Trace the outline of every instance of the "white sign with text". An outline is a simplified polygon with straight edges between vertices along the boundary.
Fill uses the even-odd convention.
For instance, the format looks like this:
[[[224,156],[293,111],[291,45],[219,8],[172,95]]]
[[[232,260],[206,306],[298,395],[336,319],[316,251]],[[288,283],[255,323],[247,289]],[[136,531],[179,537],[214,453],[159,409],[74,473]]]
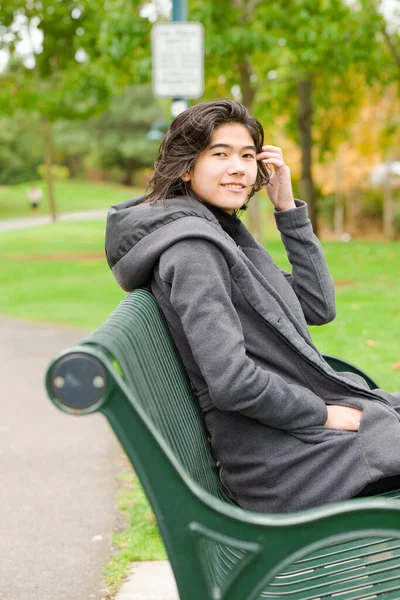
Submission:
[[[193,22],[172,22],[170,23],[161,23],[154,26],[152,30],[152,48],[153,92],[156,97],[200,98],[203,94],[204,88],[204,70],[203,27],[201,23]]]

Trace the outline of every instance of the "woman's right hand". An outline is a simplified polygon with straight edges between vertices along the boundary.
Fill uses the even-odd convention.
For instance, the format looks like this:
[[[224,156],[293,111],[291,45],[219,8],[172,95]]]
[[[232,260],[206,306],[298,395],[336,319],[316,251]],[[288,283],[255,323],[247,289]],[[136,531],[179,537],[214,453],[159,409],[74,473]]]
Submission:
[[[285,163],[282,148],[270,145],[266,145],[262,147],[262,152],[256,155],[256,159],[262,162],[269,177],[269,181],[266,185],[266,189],[268,196],[277,211],[281,211],[296,208],[296,206],[293,195],[290,171],[289,167]],[[273,172],[271,168],[272,164],[274,168]]]
[[[345,406],[337,405],[327,405],[328,417],[324,425],[326,427],[342,430],[353,431],[358,431],[359,429],[362,410]]]

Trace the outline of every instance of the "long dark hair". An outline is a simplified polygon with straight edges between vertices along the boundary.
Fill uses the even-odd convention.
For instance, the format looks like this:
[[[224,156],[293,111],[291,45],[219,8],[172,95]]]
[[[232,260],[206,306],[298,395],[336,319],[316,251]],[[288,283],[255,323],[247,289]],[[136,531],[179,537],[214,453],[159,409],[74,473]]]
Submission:
[[[147,201],[153,202],[191,193],[190,182],[185,182],[181,179],[181,175],[191,171],[199,155],[209,147],[215,128],[227,123],[238,123],[244,125],[248,130],[253,140],[257,153],[261,152],[264,139],[264,132],[261,123],[256,119],[250,116],[246,108],[238,102],[226,99],[222,100],[208,101],[191,107],[178,115],[173,121],[160,146],[153,173],[149,183],[150,192],[147,196]],[[257,177],[249,197],[250,198],[266,184],[268,176],[259,162],[258,164]]]

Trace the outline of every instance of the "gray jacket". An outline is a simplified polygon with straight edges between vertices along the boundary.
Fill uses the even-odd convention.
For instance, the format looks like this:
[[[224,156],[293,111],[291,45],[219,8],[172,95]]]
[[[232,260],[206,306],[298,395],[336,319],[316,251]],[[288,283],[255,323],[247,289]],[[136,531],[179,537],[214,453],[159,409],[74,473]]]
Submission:
[[[242,224],[238,227],[234,240],[224,232],[214,215],[202,204],[188,196],[167,200],[165,204],[142,204],[140,199],[116,205],[109,212],[106,236],[107,259],[119,284],[128,291],[150,282],[197,394],[214,453],[221,466],[221,479],[235,501],[244,508],[265,512],[288,512],[354,496],[370,482],[400,473],[400,419],[397,409],[400,397],[380,390],[370,391],[363,380],[354,374],[335,374],[312,343],[306,324],[323,324],[335,317],[334,289],[319,242],[313,234],[305,203],[298,201],[296,208],[274,215],[293,270],[291,275],[282,271]],[[359,432],[342,431],[324,427],[329,403],[356,407],[363,411]]]

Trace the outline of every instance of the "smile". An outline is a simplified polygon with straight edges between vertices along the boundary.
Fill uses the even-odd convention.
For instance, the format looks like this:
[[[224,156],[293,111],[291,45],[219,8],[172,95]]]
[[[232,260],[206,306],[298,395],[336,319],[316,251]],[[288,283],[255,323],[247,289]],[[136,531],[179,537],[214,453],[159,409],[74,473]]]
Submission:
[[[245,189],[245,186],[241,184],[220,184],[225,188],[234,191],[241,191]]]

